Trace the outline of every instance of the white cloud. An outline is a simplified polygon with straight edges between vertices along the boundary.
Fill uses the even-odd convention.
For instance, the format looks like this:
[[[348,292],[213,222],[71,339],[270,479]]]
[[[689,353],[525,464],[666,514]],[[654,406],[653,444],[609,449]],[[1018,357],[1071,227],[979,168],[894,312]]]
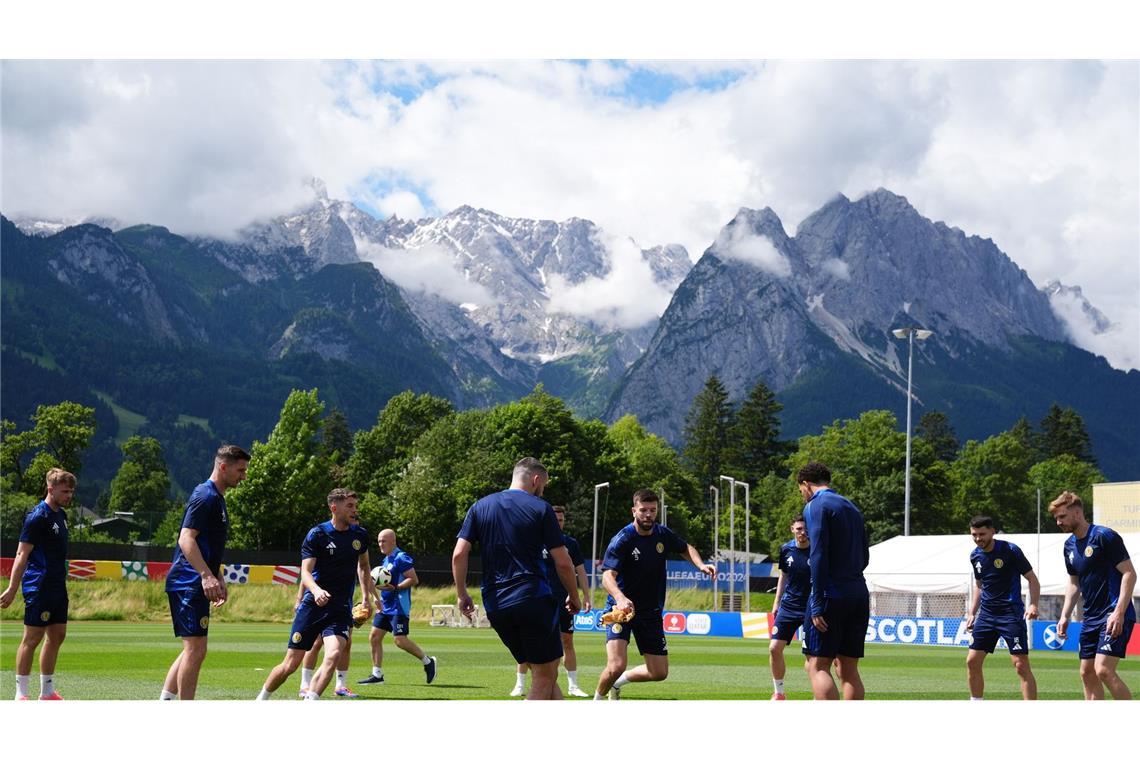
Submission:
[[[716,242],[717,256],[743,261],[774,275],[781,277],[791,276],[791,265],[784,255],[779,252],[767,237],[753,234],[746,224],[739,222],[722,231]]]
[[[1104,357],[1115,367],[1140,367],[1140,342],[1133,336],[1129,336],[1119,323],[1113,323],[1106,329],[1100,329],[1092,316],[1085,309],[1087,304],[1077,292],[1060,292],[1052,295],[1050,301],[1055,314],[1060,318],[1074,344],[1086,350]]]
[[[625,329],[638,327],[659,316],[668,305],[671,293],[654,281],[652,270],[642,257],[640,248],[628,238],[606,237],[604,242],[611,271],[603,278],[592,277],[571,286],[562,276],[554,275],[549,278],[547,288],[550,298],[546,311],[589,319],[607,326]]]
[[[59,217],[105,216],[163,224],[179,232],[222,232],[294,206],[308,197],[306,177],[323,177],[333,197],[344,197],[376,175],[398,180],[375,191],[372,207],[413,217],[424,204],[446,211],[466,203],[508,216],[553,219],[583,217],[645,246],[679,242],[697,257],[741,207],[773,207],[791,235],[805,216],[841,191],[853,199],[880,185],[903,195],[925,216],[991,239],[1040,284],[1051,278],[1078,285],[1120,327],[1127,342],[1140,343],[1140,97],[1140,69],[1133,61],[959,62],[729,62],[721,65],[738,78],[720,90],[680,89],[662,103],[641,104],[620,94],[638,64],[505,61],[344,63],[304,62],[3,62],[3,213]],[[644,64],[651,71],[694,83],[715,74],[716,64],[665,61]]]
[[[480,305],[492,303],[494,299],[485,288],[477,283],[467,281],[463,273],[455,270],[453,255],[444,248],[435,246],[406,249],[393,249],[357,240],[358,253],[362,259],[373,264],[382,275],[406,290],[434,294],[454,304],[462,303]]]

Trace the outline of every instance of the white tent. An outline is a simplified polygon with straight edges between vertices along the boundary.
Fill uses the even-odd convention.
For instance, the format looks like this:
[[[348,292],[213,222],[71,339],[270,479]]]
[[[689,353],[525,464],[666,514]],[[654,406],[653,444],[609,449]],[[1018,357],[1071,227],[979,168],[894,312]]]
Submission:
[[[965,594],[974,581],[969,556],[976,546],[968,534],[940,536],[898,536],[871,547],[869,567],[864,572],[870,592],[900,592],[916,594]],[[1060,533],[1028,534],[999,534],[995,537],[1018,545],[1031,563],[1041,584],[1043,596],[1063,596],[1069,581],[1063,557],[1063,545],[1070,534]],[[1140,564],[1140,533],[1121,533],[1125,543],[1136,564]],[[1028,589],[1023,579],[1023,591]]]

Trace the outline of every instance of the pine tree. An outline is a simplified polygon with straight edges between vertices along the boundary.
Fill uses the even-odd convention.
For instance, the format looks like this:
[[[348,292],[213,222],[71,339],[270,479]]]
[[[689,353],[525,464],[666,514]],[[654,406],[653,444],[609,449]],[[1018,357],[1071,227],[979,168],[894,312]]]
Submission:
[[[936,411],[923,414],[915,431],[916,436],[926,439],[931,445],[938,459],[945,462],[953,462],[958,453],[959,442],[946,414]]]
[[[784,406],[776,400],[775,395],[762,380],[756,383],[741,406],[728,435],[730,443],[726,465],[733,473],[754,485],[762,476],[775,470],[788,452],[789,446],[780,440],[780,425],[779,414]]]
[[[1050,459],[1067,453],[1079,460],[1096,465],[1096,458],[1092,451],[1092,443],[1083,419],[1075,410],[1067,407],[1063,409],[1054,403],[1040,423],[1040,431],[1036,439],[1036,447],[1040,452],[1042,459]]]
[[[714,373],[708,379],[704,387],[695,397],[685,420],[683,456],[702,487],[716,483],[725,462],[729,439],[728,435],[734,419],[734,412],[724,385]]]

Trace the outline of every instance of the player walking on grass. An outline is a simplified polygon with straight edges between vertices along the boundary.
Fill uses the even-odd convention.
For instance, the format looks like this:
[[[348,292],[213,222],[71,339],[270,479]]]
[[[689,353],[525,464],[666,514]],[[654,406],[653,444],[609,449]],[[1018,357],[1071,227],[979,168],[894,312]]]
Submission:
[[[1065,636],[1077,591],[1082,594],[1084,605],[1084,619],[1080,636],[1080,671],[1086,700],[1103,699],[1105,686],[1116,700],[1131,699],[1131,691],[1117,673],[1118,661],[1126,656],[1125,650],[1137,618],[1131,598],[1136,585],[1136,572],[1121,536],[1111,529],[1088,523],[1084,514],[1083,502],[1077,494],[1066,490],[1051,503],[1049,509],[1060,529],[1071,534],[1064,546],[1066,568],[1070,577],[1057,630],[1059,637]]]
[[[779,550],[778,566],[780,570],[772,611],[775,619],[769,647],[771,671],[774,689],[772,700],[782,701],[786,699],[784,680],[786,669],[784,650],[804,621],[810,589],[809,544],[805,522],[802,515],[797,515],[790,524],[793,539],[782,545]]]
[[[549,478],[546,468],[535,458],[526,457],[514,466],[510,489],[481,498],[469,510],[458,535],[452,559],[452,568],[459,610],[470,619],[474,612],[474,604],[465,586],[470,554],[474,543],[480,543],[482,562],[482,600],[490,623],[517,662],[530,664],[533,683],[527,698],[534,700],[562,699],[557,682],[557,667],[562,654],[557,611],[563,597],[570,612],[575,613],[580,609],[573,568],[552,508],[541,496]],[[542,554],[545,547],[557,566],[561,588],[552,589],[546,575]]]
[[[635,615],[626,621],[609,624],[606,631],[607,664],[599,679],[594,699],[620,699],[621,689],[630,682],[662,681],[668,677],[668,652],[662,621],[666,590],[666,562],[668,554],[683,553],[697,569],[711,577],[716,573],[714,565],[704,563],[697,549],[668,528],[657,523],[658,497],[651,489],[641,489],[634,494],[632,511],[633,521],[614,536],[607,547],[603,563],[603,585],[608,592],[606,614],[616,612],[623,616]],[[631,632],[645,663],[626,671]]]
[[[986,655],[994,652],[999,635],[1005,641],[1016,672],[1020,680],[1023,700],[1037,699],[1037,685],[1029,663],[1027,620],[1037,619],[1040,584],[1030,564],[1019,547],[1005,540],[996,540],[993,519],[978,515],[970,521],[970,533],[977,547],[969,556],[975,577],[976,589],[966,623],[966,629],[974,634],[967,657],[968,684],[972,700],[982,700],[984,691],[983,665]],[[1029,583],[1030,598],[1028,608],[1023,604],[1020,579],[1023,575]]]
[[[408,637],[411,607],[411,589],[419,583],[413,558],[397,546],[396,535],[392,529],[385,529],[378,534],[378,544],[383,558],[380,566],[388,571],[390,582],[378,587],[381,594],[381,603],[373,619],[369,640],[372,657],[372,671],[369,676],[358,681],[359,684],[381,684],[385,682],[382,668],[383,656],[383,639],[388,632],[392,633],[397,647],[420,661],[423,667],[427,684],[432,684],[436,674],[436,658],[426,655],[420,646]]]
[[[245,479],[250,459],[249,453],[234,445],[223,445],[216,453],[211,477],[195,488],[188,500],[171,567],[166,579],[165,589],[168,596],[175,636],[182,638],[183,649],[168,670],[160,700],[194,700],[200,669],[207,653],[207,637],[211,607],[223,605],[229,596],[221,568],[228,531],[228,518],[224,496],[227,490],[236,486]]]
[[[865,691],[858,668],[860,658],[864,657],[864,643],[869,617],[869,596],[862,570],[869,564],[869,543],[863,517],[854,504],[830,488],[831,473],[826,466],[818,462],[810,462],[797,472],[797,484],[805,504],[803,513],[808,532],[811,586],[807,611],[805,615],[803,652],[808,656],[808,669],[815,699],[839,699],[839,693],[830,671],[833,660],[842,686],[844,699],[864,699]]]
[[[12,568],[8,587],[0,596],[0,608],[8,608],[14,600],[17,588],[21,588],[25,604],[23,636],[17,650],[16,662],[17,684],[15,697],[17,701],[27,700],[31,670],[36,648],[43,642],[40,658],[40,701],[57,701],[63,699],[55,689],[54,675],[59,651],[66,636],[69,602],[66,585],[68,573],[68,531],[64,509],[72,501],[77,481],[74,475],[59,468],[51,468],[46,475],[46,496],[25,518]]]
[[[590,697],[580,688],[577,678],[576,651],[574,647],[574,616],[564,607],[560,607],[558,612],[559,618],[559,627],[564,654],[563,662],[568,676],[568,695],[576,697]],[[562,536],[573,565],[579,591],[581,595],[583,611],[588,612],[592,609],[581,550],[578,541],[563,531]],[[517,666],[515,687],[509,694],[513,697],[522,696],[525,692],[525,677],[529,667],[524,662]],[[559,588],[561,584],[557,573],[557,569],[548,551],[544,549],[544,556],[548,581],[552,589]],[[557,505],[553,507],[560,531],[565,527],[565,506]]]
[[[326,497],[332,519],[311,529],[302,543],[301,582],[306,590],[295,616],[284,660],[271,671],[257,699],[266,701],[298,667],[318,636],[324,639],[324,658],[304,699],[319,699],[330,682],[353,623],[352,604],[357,579],[363,590],[363,603],[370,613],[375,590],[371,582],[367,543],[368,534],[357,522],[357,498],[351,491],[337,487]]]

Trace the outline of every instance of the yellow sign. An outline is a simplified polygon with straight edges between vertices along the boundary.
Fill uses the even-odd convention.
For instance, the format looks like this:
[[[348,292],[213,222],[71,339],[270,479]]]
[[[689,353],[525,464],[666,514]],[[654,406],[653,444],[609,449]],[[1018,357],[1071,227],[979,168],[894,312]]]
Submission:
[[[1140,481],[1132,482],[1106,483],[1093,484],[1093,523],[1107,527],[1121,533],[1131,533],[1140,532]]]

